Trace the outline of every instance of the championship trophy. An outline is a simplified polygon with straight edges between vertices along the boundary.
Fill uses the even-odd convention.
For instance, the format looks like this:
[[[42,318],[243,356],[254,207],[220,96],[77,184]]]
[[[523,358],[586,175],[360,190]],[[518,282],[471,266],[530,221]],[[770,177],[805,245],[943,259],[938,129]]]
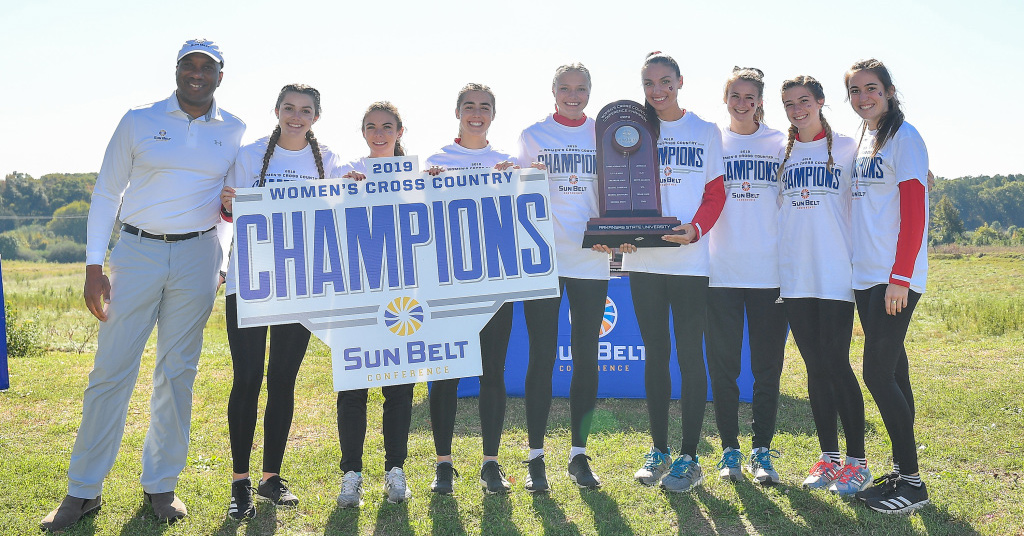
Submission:
[[[672,229],[682,224],[676,217],[662,217],[657,142],[646,119],[642,105],[632,101],[622,100],[606,105],[596,118],[597,164],[600,217],[589,219],[582,246],[588,248],[596,244],[616,247],[624,243],[631,243],[638,247],[679,247],[678,243],[661,240],[662,235],[683,233]]]

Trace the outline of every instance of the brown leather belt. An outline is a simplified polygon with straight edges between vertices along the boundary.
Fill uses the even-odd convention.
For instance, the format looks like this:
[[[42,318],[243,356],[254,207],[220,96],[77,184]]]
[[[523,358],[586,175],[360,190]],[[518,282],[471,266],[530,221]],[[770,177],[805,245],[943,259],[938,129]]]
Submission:
[[[174,242],[192,239],[214,230],[215,226],[203,231],[198,231],[181,234],[153,234],[126,223],[122,224],[122,230],[127,233],[143,237],[149,239],[160,240],[166,242]]]

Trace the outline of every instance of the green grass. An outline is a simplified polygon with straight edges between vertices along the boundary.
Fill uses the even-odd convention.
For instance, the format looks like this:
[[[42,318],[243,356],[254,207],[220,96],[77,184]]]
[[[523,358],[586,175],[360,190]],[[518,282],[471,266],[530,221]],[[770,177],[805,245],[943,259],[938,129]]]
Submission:
[[[433,447],[424,385],[416,388],[407,472],[415,496],[407,504],[389,505],[382,496],[383,445],[380,433],[381,395],[372,390],[364,471],[366,502],[360,510],[340,510],[334,505],[341,478],[328,348],[314,340],[299,378],[295,418],[282,472],[302,501],[296,509],[274,508],[261,502],[256,519],[240,525],[225,519],[231,470],[225,415],[232,370],[224,331],[223,300],[219,300],[209,323],[195,393],[190,458],[177,490],[190,508],[190,517],[170,527],[159,525],[143,502],[138,481],[141,446],[146,430],[154,345],[147,348],[117,463],[106,481],[102,511],[66,534],[184,534],[382,534],[616,535],[677,534],[1024,534],[1024,381],[1024,353],[1020,300],[1024,262],[1018,253],[933,257],[929,291],[921,301],[907,342],[915,388],[920,466],[934,503],[910,518],[884,516],[822,493],[802,490],[798,483],[819,452],[806,396],[805,369],[793,343],[789,342],[775,447],[784,455],[776,462],[785,484],[771,489],[718,482],[713,468],[721,453],[711,406],[707,405],[700,457],[708,478],[703,488],[690,495],[670,495],[632,483],[632,475],[650,444],[644,401],[600,400],[588,449],[605,487],[593,492],[575,490],[563,472],[570,441],[567,401],[558,398],[553,406],[547,447],[552,493],[533,497],[522,489],[527,438],[522,400],[511,398],[500,460],[515,483],[511,495],[485,497],[478,488],[480,444],[476,399],[461,400],[453,455],[462,474],[453,497],[435,497],[427,490],[432,476]],[[52,348],[41,356],[11,361],[11,389],[0,394],[0,487],[8,491],[0,507],[0,535],[36,534],[36,523],[65,495],[67,462],[80,418],[82,395],[92,363],[95,336],[80,297],[82,266],[4,262],[4,281],[8,300],[44,325]],[[889,468],[889,438],[866,388],[867,446],[870,467],[877,473]],[[749,449],[750,405],[741,404],[741,444]],[[863,337],[857,325],[851,357],[859,372]],[[680,409],[673,403],[670,443],[679,442]],[[258,470],[263,441],[258,429],[252,464]]]

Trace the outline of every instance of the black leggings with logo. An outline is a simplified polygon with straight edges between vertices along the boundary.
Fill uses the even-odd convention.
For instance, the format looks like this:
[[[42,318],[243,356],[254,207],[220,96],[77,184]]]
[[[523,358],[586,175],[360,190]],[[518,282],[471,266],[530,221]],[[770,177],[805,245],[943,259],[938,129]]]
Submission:
[[[571,323],[572,378],[570,388],[570,411],[572,446],[586,447],[596,401],[598,386],[598,352],[600,331],[603,318],[608,287],[608,280],[559,277],[559,284],[569,299]],[[561,297],[524,301],[524,312],[529,338],[529,358],[525,386],[525,406],[530,449],[543,448],[552,399],[552,374],[557,355],[557,338]]]
[[[915,410],[913,393],[910,382],[908,358],[904,343],[913,312],[922,294],[909,290],[907,307],[895,315],[888,315],[885,310],[885,291],[888,284],[880,284],[868,289],[855,291],[857,309],[865,335],[863,367],[863,375],[865,383],[876,403],[891,440],[894,462],[899,464],[900,472],[908,475],[918,473],[918,462],[914,430]]]
[[[842,423],[846,442],[846,450],[848,457],[865,458],[865,419],[863,397],[859,383],[850,365],[849,354],[852,332],[854,304],[846,301],[812,298],[784,298],[786,312],[794,339],[807,368],[808,396],[822,452],[839,452],[837,416]]]
[[[504,369],[512,322],[513,303],[509,302],[502,305],[480,332],[482,371],[480,379],[479,411],[484,456],[497,456],[503,427],[506,407],[506,395]],[[436,456],[449,456],[451,452],[456,418],[458,397],[457,392],[459,378],[433,382],[429,395],[430,413]]]
[[[235,293],[226,297],[226,324],[233,369],[233,381],[228,403],[227,413],[233,472],[240,474],[248,473],[258,410],[258,400],[263,380],[268,326],[241,328],[237,327],[237,307]],[[268,397],[264,418],[264,441],[263,472],[279,474],[294,411],[294,391],[297,374],[304,357],[311,333],[299,323],[269,326],[270,338],[269,360],[266,371]]]
[[[695,457],[700,438],[707,397],[707,378],[702,344],[706,321],[706,309],[709,278],[705,276],[672,275],[630,272],[630,287],[635,314],[645,347],[645,386],[652,439],[654,446],[663,452],[667,452],[669,406],[671,398],[671,380],[669,369],[671,347],[670,324],[676,340],[676,355],[682,381],[681,405],[682,409],[682,441],[679,453]]]

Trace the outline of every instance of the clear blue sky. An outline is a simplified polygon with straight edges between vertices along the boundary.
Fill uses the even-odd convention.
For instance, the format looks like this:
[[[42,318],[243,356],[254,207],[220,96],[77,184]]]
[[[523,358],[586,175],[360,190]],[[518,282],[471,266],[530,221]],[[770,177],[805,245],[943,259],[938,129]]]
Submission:
[[[767,122],[777,129],[786,125],[777,91],[783,79],[808,73],[825,83],[829,121],[841,132],[853,134],[859,122],[843,96],[842,74],[857,58],[878,57],[890,66],[910,120],[928,144],[932,169],[942,177],[1024,172],[1024,136],[1012,125],[1019,105],[1012,99],[1024,85],[1024,53],[1019,26],[1024,20],[1024,3],[1017,0],[811,2],[807,1],[659,2],[436,2],[293,2],[247,1],[184,3],[116,0],[104,1],[37,0],[4,6],[0,96],[0,172],[52,173],[98,171],[109,135],[127,108],[166,98],[174,88],[174,57],[185,38],[205,37],[219,42],[226,57],[224,81],[216,96],[219,104],[248,123],[247,142],[268,134],[275,124],[272,109],[278,88],[289,81],[311,84],[322,91],[324,112],[315,129],[319,138],[349,160],[368,153],[357,128],[363,111],[371,101],[387,99],[397,104],[407,124],[406,146],[424,158],[456,136],[455,97],[462,84],[473,80],[491,85],[497,94],[496,115],[489,137],[494,146],[512,153],[519,131],[552,110],[551,77],[557,65],[580,60],[592,70],[594,85],[588,113],[594,116],[606,102],[626,98],[642,101],[638,70],[647,51],[662,50],[679,60],[685,80],[679,100],[684,107],[718,123],[726,120],[721,88],[733,65],[756,66],[766,71]]]

